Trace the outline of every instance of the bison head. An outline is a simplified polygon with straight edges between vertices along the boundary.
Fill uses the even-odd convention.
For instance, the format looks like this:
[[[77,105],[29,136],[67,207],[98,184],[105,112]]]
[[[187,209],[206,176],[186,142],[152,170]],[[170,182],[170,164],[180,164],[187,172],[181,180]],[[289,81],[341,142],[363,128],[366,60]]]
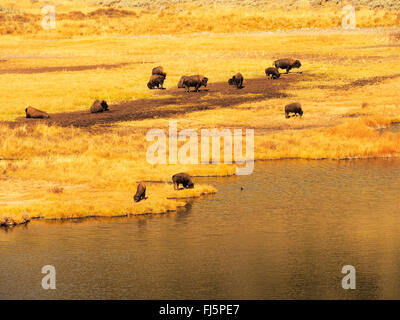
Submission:
[[[233,78],[232,78],[228,80],[228,84],[231,85],[233,85]]]
[[[187,185],[187,188],[192,189],[194,188],[194,186],[193,182],[189,182]]]
[[[202,85],[204,85],[204,87],[207,87],[208,78],[206,77],[204,77],[202,81]]]
[[[298,60],[297,60],[293,63],[293,67],[296,68],[300,68],[301,66],[301,62]]]
[[[107,111],[108,109],[108,103],[107,105],[106,101],[103,100],[101,103],[101,106],[104,111]]]
[[[149,89],[153,89],[152,83],[150,82],[148,82],[147,86]]]
[[[301,110],[299,110],[299,115],[302,116],[303,115],[303,111]]]

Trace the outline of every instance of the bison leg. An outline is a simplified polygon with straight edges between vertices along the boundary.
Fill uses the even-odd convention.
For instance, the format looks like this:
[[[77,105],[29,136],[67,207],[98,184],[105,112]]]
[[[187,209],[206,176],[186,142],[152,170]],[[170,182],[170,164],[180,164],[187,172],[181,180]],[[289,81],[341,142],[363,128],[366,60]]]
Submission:
[[[286,74],[288,74],[291,69],[291,67],[288,67],[286,70]]]

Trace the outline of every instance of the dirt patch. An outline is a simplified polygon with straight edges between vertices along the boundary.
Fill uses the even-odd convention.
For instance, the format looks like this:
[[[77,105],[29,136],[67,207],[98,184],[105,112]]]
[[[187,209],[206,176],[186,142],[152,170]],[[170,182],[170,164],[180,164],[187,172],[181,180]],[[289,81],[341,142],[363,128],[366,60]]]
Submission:
[[[345,84],[335,85],[328,85],[308,86],[304,86],[298,88],[300,89],[307,89],[312,88],[323,89],[344,90],[349,90],[353,88],[361,87],[378,84],[388,80],[392,80],[395,79],[400,78],[400,74],[392,74],[394,75],[378,76],[368,78],[358,79],[351,82]]]
[[[40,73],[59,72],[68,71],[66,72],[76,71],[80,71],[96,69],[109,69],[118,68],[133,64],[143,64],[154,63],[152,62],[125,62],[127,63],[109,64],[83,65],[77,66],[57,66],[51,67],[29,68],[22,68],[4,69],[0,70],[0,74],[35,74]]]
[[[211,83],[205,89],[204,87],[198,92],[191,92],[187,93],[184,89],[175,89],[159,90],[155,89],[155,97],[150,99],[142,99],[124,102],[110,106],[110,111],[102,113],[94,114],[89,113],[89,107],[84,111],[50,114],[50,119],[33,119],[19,118],[14,122],[8,122],[10,126],[29,123],[44,123],[61,126],[89,127],[96,124],[101,124],[105,125],[117,122],[138,120],[163,117],[164,118],[195,111],[206,110],[223,107],[233,107],[240,104],[260,101],[272,98],[278,98],[289,97],[285,91],[294,83],[302,79],[302,75],[298,74],[283,75],[279,80],[267,80],[266,78],[252,79],[245,80],[244,89],[236,89],[235,87],[229,86],[227,82]]]
[[[369,85],[372,85],[383,82],[387,80],[390,80],[395,79],[400,77],[400,74],[395,74],[393,75],[382,76],[370,77],[372,78],[361,79],[354,81],[347,85],[346,84],[344,89],[345,89],[353,87],[361,87]]]

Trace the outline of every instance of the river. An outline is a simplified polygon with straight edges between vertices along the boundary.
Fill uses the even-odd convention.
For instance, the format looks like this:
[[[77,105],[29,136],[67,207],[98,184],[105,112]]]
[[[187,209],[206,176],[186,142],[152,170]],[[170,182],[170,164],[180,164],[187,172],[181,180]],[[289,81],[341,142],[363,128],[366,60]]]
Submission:
[[[104,219],[89,219],[71,222],[32,221],[29,225],[6,230],[0,228],[0,298],[59,299],[331,299],[385,299],[400,298],[400,160],[311,161],[286,160],[280,161],[257,162],[254,173],[249,176],[218,178],[195,178],[195,182],[208,183],[219,189],[216,195],[191,201],[187,208],[175,213],[150,216]],[[41,288],[42,268],[45,264],[56,267],[56,290],[45,290]],[[356,290],[344,290],[341,285],[343,265],[353,265],[356,269]]]

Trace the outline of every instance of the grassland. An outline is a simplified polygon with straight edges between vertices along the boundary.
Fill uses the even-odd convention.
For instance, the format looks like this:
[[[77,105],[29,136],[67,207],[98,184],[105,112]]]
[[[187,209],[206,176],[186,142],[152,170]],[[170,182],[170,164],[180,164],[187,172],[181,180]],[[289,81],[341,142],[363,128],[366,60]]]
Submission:
[[[151,30],[152,20],[129,33],[121,31],[98,33],[89,28],[61,24],[51,35],[38,32],[12,32],[0,38],[0,121],[0,218],[13,217],[18,221],[24,215],[49,218],[68,218],[92,216],[114,216],[172,211],[185,204],[184,198],[218,192],[211,186],[197,184],[194,190],[174,191],[169,181],[172,174],[183,170],[195,175],[230,175],[236,171],[233,165],[149,165],[144,154],[150,143],[144,137],[150,128],[167,129],[169,119],[178,120],[178,129],[227,128],[255,128],[255,160],[291,158],[317,159],[326,158],[333,159],[379,157],[398,157],[400,153],[400,134],[376,130],[400,121],[400,71],[397,67],[400,55],[399,29],[386,29],[347,31],[279,31],[265,34],[259,26],[244,29],[258,32],[222,34],[212,32],[195,36],[183,33],[203,30],[201,25],[181,32],[176,24],[165,29],[169,36],[155,35],[141,36],[137,33],[159,34],[158,26]],[[166,88],[175,87],[181,74],[206,74],[212,82],[226,82],[227,78],[239,71],[248,79],[265,77],[263,70],[279,57],[295,57],[303,61],[302,74],[284,75],[285,79],[292,79],[289,86],[282,86],[283,96],[225,106],[216,105],[212,110],[197,111],[166,117],[96,125],[84,128],[52,126],[14,122],[28,105],[54,113],[88,109],[94,98],[106,99],[110,104],[139,99],[159,99],[161,95],[146,88],[151,67],[162,64],[168,73]],[[305,113],[303,118],[284,119],[283,106],[290,101],[301,101]],[[148,181],[148,200],[135,204],[131,201],[139,180]],[[298,10],[285,15],[290,21],[283,25],[290,29],[297,28]],[[224,31],[226,24],[218,21],[219,28],[210,31]],[[397,11],[383,11],[389,16],[397,17]],[[316,15],[304,10],[302,17]],[[90,13],[90,7],[79,9]],[[239,15],[235,8],[226,8]],[[331,19],[323,14],[321,20]],[[228,98],[220,92],[221,100]],[[229,31],[243,31],[235,28]]]

